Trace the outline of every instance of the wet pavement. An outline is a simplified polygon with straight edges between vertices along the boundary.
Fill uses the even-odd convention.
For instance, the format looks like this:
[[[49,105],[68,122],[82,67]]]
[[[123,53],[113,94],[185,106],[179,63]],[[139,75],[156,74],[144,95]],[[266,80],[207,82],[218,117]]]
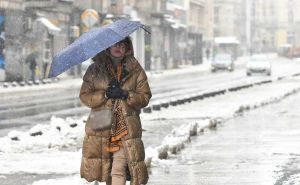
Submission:
[[[160,166],[153,168],[149,184],[154,185],[201,185],[229,185],[265,185],[300,184],[300,124],[299,126],[300,93],[285,99],[279,103],[268,105],[268,106],[247,112],[243,116],[232,119],[218,126],[216,130],[206,131],[203,135],[194,137],[189,145],[178,155],[172,157]]]

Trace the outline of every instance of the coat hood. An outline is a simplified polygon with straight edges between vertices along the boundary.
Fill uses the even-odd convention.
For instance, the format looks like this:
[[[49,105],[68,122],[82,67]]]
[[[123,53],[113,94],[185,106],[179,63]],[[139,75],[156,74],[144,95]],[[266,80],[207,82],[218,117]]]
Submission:
[[[125,61],[124,63],[126,67],[126,69],[129,73],[133,72],[136,67],[141,68],[141,67],[137,60],[134,56],[134,53],[132,41],[130,37],[126,37],[124,40],[128,43],[128,51],[126,51],[125,55],[123,60]],[[105,50],[99,53],[91,59],[101,68],[103,68],[102,67],[106,61],[110,61],[111,60],[109,56],[110,55],[108,49]]]
[[[107,49],[99,53],[91,59],[95,62],[99,62],[102,61],[110,59],[109,58],[109,54],[110,56],[108,49],[107,47]],[[125,41],[128,43],[128,52],[127,50],[124,57],[125,61],[127,57],[128,58],[134,57],[134,53],[132,41],[130,37],[126,37],[126,38],[122,40]]]

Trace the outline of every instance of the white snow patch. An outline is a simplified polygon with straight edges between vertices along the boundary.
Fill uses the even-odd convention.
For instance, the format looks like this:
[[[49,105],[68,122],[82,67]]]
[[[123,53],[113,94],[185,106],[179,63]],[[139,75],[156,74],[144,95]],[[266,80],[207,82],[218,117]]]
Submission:
[[[11,153],[7,153],[4,155],[0,152],[0,174],[26,173],[41,174],[72,174],[79,173],[79,168],[81,160],[81,150],[74,152],[75,151],[66,152],[68,151],[63,151],[47,150],[49,151],[31,153],[33,152]]]
[[[34,152],[41,151],[46,151],[50,148],[54,148],[58,149],[61,148],[65,148],[76,145],[79,140],[81,140],[84,135],[84,124],[83,119],[78,120],[74,120],[71,118],[67,118],[66,120],[56,117],[52,117],[49,125],[44,125],[38,124],[33,127],[27,132],[23,132],[12,130],[14,131],[9,132],[7,137],[0,138],[0,152],[15,152],[17,153],[25,151],[30,151]]]
[[[179,106],[169,106],[167,109],[163,108],[159,111],[154,111],[150,114],[145,113],[141,114],[141,118],[145,120],[149,120],[162,118],[167,119],[177,118],[177,119],[200,118],[206,117],[211,118],[215,118],[220,117],[225,119],[234,117],[236,111],[241,107],[247,107],[251,108],[255,106],[258,107],[263,105],[269,102],[276,101],[282,98],[300,88],[300,84],[296,83],[292,80],[288,81],[280,81],[267,84],[255,86],[251,88],[242,90],[240,91],[228,92],[224,95],[222,95],[210,98],[207,98],[201,101],[193,101],[187,104],[183,104]],[[292,78],[295,80],[300,78]]]
[[[147,147],[145,150],[146,155],[145,159],[147,166],[153,165],[154,166],[160,165],[161,163],[165,163],[167,162],[163,159],[167,159],[169,155],[176,154],[181,150],[183,149],[185,144],[190,141],[190,137],[198,134],[199,128],[203,128],[207,127],[210,123],[210,120],[203,120],[196,123],[191,123],[186,125],[182,125],[179,127],[172,130],[171,133],[166,136],[165,137],[160,145],[154,148],[152,147]]]
[[[282,185],[295,185],[299,184],[300,180],[300,174],[293,174],[295,175],[291,175],[288,180],[283,182]]]
[[[23,173],[21,172],[27,173],[46,174],[50,173],[67,174],[71,174],[78,173],[81,159],[81,150],[76,149],[76,145],[84,137],[84,125],[83,118],[79,120],[75,120],[71,118],[63,119],[55,117],[52,117],[49,125],[41,125],[39,124],[33,127],[27,132],[11,131],[6,137],[0,138],[0,174]],[[42,133],[34,136],[30,135],[34,133]],[[72,145],[74,149],[70,149]],[[68,151],[61,151],[63,150],[70,150]]]

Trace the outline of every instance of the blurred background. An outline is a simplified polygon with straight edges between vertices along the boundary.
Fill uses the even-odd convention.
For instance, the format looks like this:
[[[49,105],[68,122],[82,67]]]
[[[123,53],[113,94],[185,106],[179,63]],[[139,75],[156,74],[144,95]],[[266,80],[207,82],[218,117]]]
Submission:
[[[134,41],[136,56],[146,70],[159,70],[176,68],[182,65],[191,65],[200,64],[222,50],[230,54],[235,59],[239,56],[265,52],[274,52],[290,58],[298,56],[300,43],[299,34],[300,27],[299,25],[300,15],[297,11],[300,6],[300,2],[296,1],[279,0],[275,1],[269,0],[260,1],[242,0],[154,0],[148,1],[126,0],[0,0],[0,66],[2,70],[1,81],[25,81],[31,79],[30,63],[28,57],[35,55],[37,65],[36,78],[40,80],[45,78],[54,55],[85,32],[95,27],[108,24],[112,21],[122,18],[139,21],[151,27],[152,35],[147,35],[143,31],[139,31],[132,35]],[[68,76],[82,76],[81,66],[69,71]]]

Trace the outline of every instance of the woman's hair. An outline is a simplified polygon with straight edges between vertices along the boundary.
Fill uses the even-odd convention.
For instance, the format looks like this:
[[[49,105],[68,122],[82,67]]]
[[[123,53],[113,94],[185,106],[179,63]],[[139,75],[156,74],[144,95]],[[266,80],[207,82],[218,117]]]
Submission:
[[[130,48],[130,43],[131,41],[129,37],[126,37],[126,38],[118,42],[119,43],[124,43],[125,44],[125,48],[127,52]]]

